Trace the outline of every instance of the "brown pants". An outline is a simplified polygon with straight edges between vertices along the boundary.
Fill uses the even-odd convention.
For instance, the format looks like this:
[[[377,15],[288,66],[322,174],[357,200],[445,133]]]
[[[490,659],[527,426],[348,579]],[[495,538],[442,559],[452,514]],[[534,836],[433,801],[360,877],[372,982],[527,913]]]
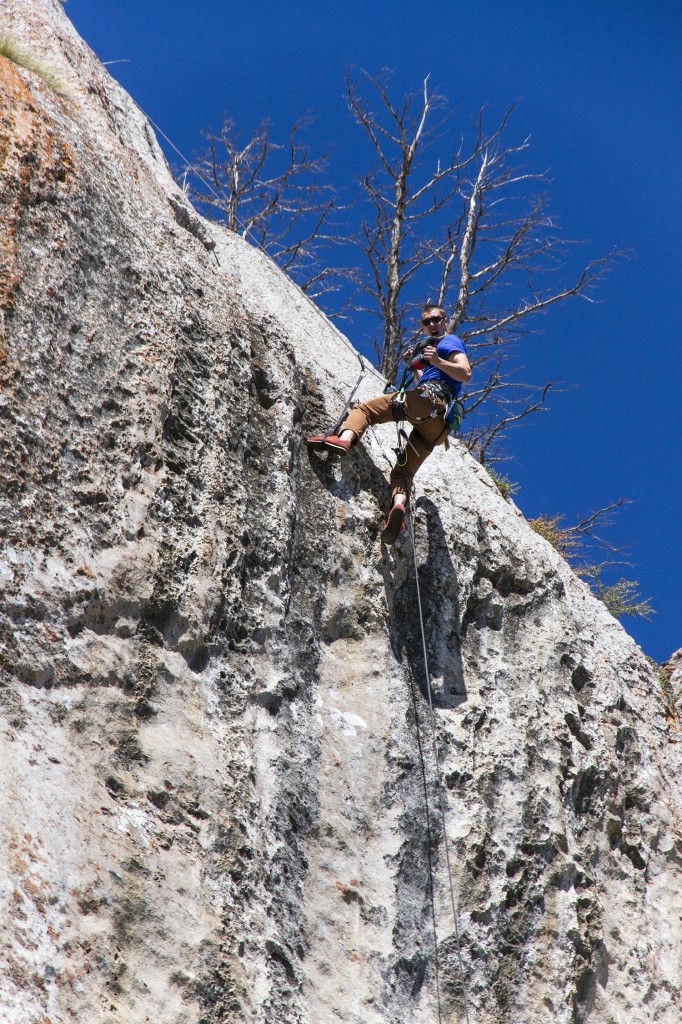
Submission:
[[[443,420],[444,402],[437,402],[438,416],[427,418],[434,408],[430,398],[423,396],[417,389],[406,392],[404,408],[404,416],[406,420],[415,425],[418,432],[432,446],[437,446],[445,442],[449,431]],[[369,425],[393,422],[391,407],[394,394],[387,394],[353,407],[341,430],[350,429],[360,438]],[[396,494],[409,494],[413,478],[419,468],[431,452],[433,447],[428,447],[412,431],[407,447],[407,463],[403,466],[395,465],[390,475],[391,495],[392,501]]]

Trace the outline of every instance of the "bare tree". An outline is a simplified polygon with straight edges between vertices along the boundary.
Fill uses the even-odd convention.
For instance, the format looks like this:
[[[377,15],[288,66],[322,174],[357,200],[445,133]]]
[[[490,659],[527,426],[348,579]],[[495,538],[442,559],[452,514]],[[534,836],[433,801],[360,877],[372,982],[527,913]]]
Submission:
[[[220,134],[205,133],[208,143],[206,151],[198,157],[193,168],[196,174],[189,187],[190,195],[208,209],[209,216],[221,222],[230,230],[247,238],[268,254],[313,297],[337,287],[332,281],[332,271],[321,262],[321,250],[337,241],[336,228],[330,224],[330,216],[337,207],[336,191],[324,177],[327,171],[328,158],[326,152],[313,157],[309,147],[302,142],[302,134],[312,121],[302,116],[291,128],[286,146],[272,141],[269,120],[262,120],[245,143],[232,118],[224,115]]]
[[[386,376],[393,377],[403,347],[413,339],[413,323],[425,297],[454,310],[449,326],[467,342],[479,385],[468,395],[469,433],[465,441],[482,462],[495,462],[500,456],[500,444],[508,432],[528,415],[544,409],[548,393],[556,388],[556,380],[538,386],[521,381],[512,359],[514,346],[528,330],[528,322],[552,306],[574,296],[589,298],[592,287],[612,264],[616,251],[590,262],[571,279],[563,278],[572,243],[557,236],[543,196],[529,197],[528,190],[546,181],[546,174],[528,173],[514,164],[529,146],[529,138],[514,145],[505,141],[512,107],[493,131],[486,131],[480,115],[468,147],[461,140],[448,150],[448,122],[452,116],[443,97],[425,80],[420,90],[395,103],[390,94],[391,73],[385,70],[374,76],[363,72],[363,80],[377,109],[361,93],[358,80],[346,75],[347,97],[351,112],[371,143],[375,159],[372,169],[359,178],[368,213],[355,238],[365,264],[354,276],[361,296],[355,308],[377,315],[381,326],[375,345],[379,367]]]
[[[420,90],[395,101],[391,94],[391,72],[384,70],[375,75],[345,76],[349,109],[368,140],[373,158],[371,169],[360,175],[360,224],[350,231],[331,219],[341,208],[335,191],[325,178],[328,155],[313,156],[300,137],[311,121],[306,116],[294,124],[285,147],[271,141],[269,121],[263,121],[244,142],[232,119],[224,117],[220,134],[207,133],[208,149],[197,161],[198,176],[189,191],[218,219],[262,248],[312,296],[320,300],[330,291],[336,292],[332,315],[339,315],[339,300],[361,314],[374,316],[379,324],[373,338],[378,367],[389,378],[393,378],[403,350],[413,339],[418,312],[426,297],[454,311],[448,328],[466,340],[474,373],[474,387],[468,391],[465,443],[481,462],[491,465],[504,457],[503,447],[510,431],[532,414],[546,410],[548,396],[558,390],[558,382],[530,383],[517,359],[519,345],[550,307],[576,296],[591,300],[594,287],[620,253],[615,250],[570,273],[575,242],[560,238],[547,211],[547,196],[534,193],[548,182],[545,173],[531,173],[518,165],[529,146],[529,138],[508,142],[511,107],[492,131],[486,129],[480,114],[467,145],[460,136],[453,145],[452,110],[426,77]],[[353,266],[350,270],[323,258],[331,245]],[[341,280],[352,283],[353,299]]]
[[[371,214],[363,220],[355,240],[367,264],[356,272],[355,280],[365,302],[356,307],[359,311],[376,315],[381,322],[381,340],[374,341],[379,368],[389,378],[395,373],[401,350],[412,337],[413,329],[410,319],[415,310],[415,301],[409,297],[410,284],[434,268],[447,280],[455,258],[460,225],[447,225],[442,233],[436,230],[435,220],[449,202],[458,196],[466,168],[475,158],[483,141],[480,133],[469,152],[464,153],[462,147],[443,164],[436,158],[434,167],[423,173],[424,157],[433,146],[445,119],[429,124],[430,118],[444,106],[443,98],[429,88],[427,78],[420,93],[410,94],[395,105],[389,94],[390,72],[383,70],[376,78],[363,73],[379,102],[379,113],[373,112],[360,94],[358,83],[348,74],[346,78],[347,99],[352,114],[369,138],[375,153],[376,163],[370,171],[360,176],[360,183]]]
[[[586,515],[581,515],[577,522],[569,526],[564,526],[564,515],[542,515],[535,519],[529,520],[529,524],[534,531],[549,541],[564,558],[581,574],[586,569],[593,569],[594,551],[604,551],[607,556],[598,563],[600,569],[609,564],[619,564],[615,558],[623,554],[624,549],[614,544],[602,535],[602,530],[613,525],[615,513],[629,502],[623,497],[610,504]]]
[[[619,565],[630,565],[622,559],[627,549],[614,544],[603,535],[602,531],[612,526],[615,513],[629,502],[622,498],[581,518],[575,523],[566,527],[563,515],[542,515],[529,521],[530,528],[552,544],[569,563],[577,574],[587,582],[597,598],[603,602],[611,613],[619,619],[626,615],[649,620],[654,613],[650,598],[642,599],[638,591],[639,583],[622,577],[613,584],[605,584],[602,577],[605,571]]]

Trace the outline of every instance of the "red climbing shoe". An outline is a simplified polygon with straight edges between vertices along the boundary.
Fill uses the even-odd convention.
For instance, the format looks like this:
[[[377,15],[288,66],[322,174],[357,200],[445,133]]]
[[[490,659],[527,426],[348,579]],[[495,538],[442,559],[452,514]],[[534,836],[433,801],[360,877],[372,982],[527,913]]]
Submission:
[[[344,455],[349,452],[351,445],[351,441],[342,439],[341,437],[334,435],[329,435],[325,441],[325,446],[329,451]]]
[[[321,451],[325,450],[325,443],[326,437],[323,435],[306,438],[306,443],[308,447],[316,451]]]
[[[327,450],[328,452],[343,455],[347,454],[351,446],[351,442],[343,439],[333,434],[310,437],[307,440],[307,445],[315,450]]]
[[[397,504],[390,509],[385,527],[381,535],[382,542],[388,545],[392,545],[397,539],[400,533],[404,528],[406,511],[404,506]]]

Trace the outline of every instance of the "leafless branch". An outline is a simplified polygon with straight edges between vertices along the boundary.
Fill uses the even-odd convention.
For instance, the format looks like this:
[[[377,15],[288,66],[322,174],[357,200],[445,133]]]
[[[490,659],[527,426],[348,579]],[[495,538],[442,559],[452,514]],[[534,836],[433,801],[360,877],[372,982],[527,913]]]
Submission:
[[[317,297],[338,287],[339,272],[321,264],[321,251],[338,243],[338,225],[333,224],[333,216],[340,208],[336,191],[325,179],[328,160],[326,151],[315,157],[301,138],[312,120],[306,115],[295,122],[284,145],[272,141],[269,120],[261,121],[245,143],[232,118],[224,114],[220,134],[206,133],[207,149],[195,162],[198,173],[189,187],[190,194],[208,211],[208,215],[222,223],[230,230],[249,239],[266,252],[306,290],[313,290]]]
[[[372,337],[380,370],[391,379],[398,368],[401,353],[419,331],[417,315],[427,298],[453,311],[448,327],[467,343],[474,372],[474,389],[466,396],[470,428],[464,440],[479,458],[490,463],[501,458],[507,433],[534,413],[544,411],[558,383],[528,384],[519,378],[518,350],[552,307],[577,297],[594,302],[594,288],[624,252],[615,249],[581,267],[576,262],[576,242],[561,237],[549,213],[546,194],[547,172],[536,173],[523,166],[531,138],[509,139],[512,105],[490,130],[481,111],[467,139],[453,132],[453,111],[427,75],[418,90],[395,98],[391,71],[384,69],[373,75],[363,71],[346,75],[346,96],[349,110],[367,140],[371,164],[358,177],[361,213],[356,229],[344,229],[337,219],[348,212],[327,180],[327,153],[315,157],[302,139],[311,119],[305,116],[293,125],[285,144],[274,143],[269,122],[263,120],[244,141],[231,118],[225,116],[220,133],[207,135],[208,148],[197,164],[204,183],[189,184],[189,191],[213,216],[262,247],[316,299],[332,293],[342,316],[355,312],[375,319],[378,328]],[[332,251],[345,254],[349,267],[321,258]]]
[[[463,439],[467,446],[482,464],[491,464],[501,461],[503,457],[500,447],[511,429],[534,413],[547,411],[547,398],[550,392],[557,389],[557,381],[551,381],[539,386],[529,385],[514,385],[509,381],[510,397],[504,398],[501,388],[505,386],[502,382],[492,380],[486,387],[480,402],[487,400],[488,415],[479,423],[474,417],[467,434]]]
[[[598,509],[586,515],[581,515],[576,523],[569,526],[564,525],[564,515],[544,515],[528,521],[532,528],[551,543],[573,566],[580,575],[598,578],[606,567],[629,564],[618,557],[623,555],[626,549],[613,543],[601,535],[602,529],[612,526],[615,514],[620,508],[629,503],[627,499],[622,498],[606,506]],[[595,564],[594,555],[596,550],[607,551],[607,555]]]

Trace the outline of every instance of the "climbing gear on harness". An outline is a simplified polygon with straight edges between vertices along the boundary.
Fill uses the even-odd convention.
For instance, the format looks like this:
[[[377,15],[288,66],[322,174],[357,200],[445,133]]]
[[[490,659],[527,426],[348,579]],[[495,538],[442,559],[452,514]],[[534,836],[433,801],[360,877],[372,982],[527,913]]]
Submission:
[[[404,407],[405,399],[405,391],[396,392],[396,394],[392,397],[391,404],[391,411],[393,419],[396,422],[404,421],[405,417]]]
[[[412,446],[413,451],[417,452],[414,442],[418,442],[430,453],[434,451],[439,443],[442,435],[450,432],[450,427],[446,424],[435,439],[431,441],[414,425],[409,437],[405,429],[397,424],[396,427],[397,443],[393,450],[395,454],[395,466],[408,466],[408,445]],[[424,416],[417,420],[410,421],[420,423],[424,420],[430,420],[431,416]],[[445,452],[447,449],[447,438],[445,438]]]
[[[320,435],[308,438],[306,442],[308,446],[314,450],[326,450],[334,454],[344,455],[349,452],[351,445],[351,441],[342,438],[334,434]]]
[[[430,380],[425,383],[417,385],[417,390],[430,399],[435,409],[437,403],[441,401],[446,408],[453,399],[453,391],[444,381],[438,380]],[[430,415],[432,417],[439,414],[437,411],[432,411]]]
[[[388,545],[392,545],[397,539],[400,533],[404,528],[405,524],[406,511],[405,507],[399,504],[395,504],[389,511],[387,521],[381,536],[382,542]]]
[[[457,398],[452,398],[445,411],[443,418],[450,431],[450,433],[453,437],[459,430],[460,426],[465,414],[465,410],[463,405]]]
[[[427,381],[423,384],[417,384],[414,390],[431,401],[431,411],[427,416],[419,417],[410,417],[410,422],[417,422],[442,415],[449,432],[455,433],[458,429],[464,414],[464,408],[461,402],[454,396],[453,389],[443,379]],[[409,385],[414,382],[414,374],[412,368],[414,361],[403,372],[401,379],[391,403],[392,416],[395,422],[399,423],[405,420],[405,403]],[[416,348],[421,345],[422,349],[431,342],[425,340],[424,345],[420,342]],[[424,368],[430,364],[423,363]],[[390,384],[384,390],[388,391]]]
[[[399,427],[397,429],[397,446],[393,448],[396,456],[396,465],[403,468],[407,463],[407,446],[409,443],[409,438],[406,432],[403,428]]]
[[[394,449],[398,466],[404,466],[407,460],[406,445],[409,444],[409,439],[404,429],[399,424],[405,421],[406,382],[404,376],[400,391],[391,400],[391,413],[396,424],[397,436],[397,445]],[[434,418],[444,413],[452,394],[445,384],[437,381],[428,383],[423,387],[419,387],[415,390],[431,401],[432,407],[431,411],[427,416],[419,417],[409,416],[409,422],[415,423]],[[430,443],[417,432],[418,439],[432,452],[435,446]],[[448,399],[441,397],[447,391]],[[440,442],[441,433],[436,443]],[[444,433],[450,429],[446,427]]]
[[[419,393],[430,400],[432,405],[431,411],[427,416],[410,418],[414,421],[418,421],[438,416],[442,410],[438,410],[438,403],[442,403],[446,407],[452,398],[452,392],[442,381],[430,381],[423,385],[417,385],[413,390]],[[393,419],[397,422],[405,419],[404,407],[407,395],[408,385],[414,380],[412,375],[407,369],[403,374],[401,381],[396,393],[392,399],[391,407]]]

